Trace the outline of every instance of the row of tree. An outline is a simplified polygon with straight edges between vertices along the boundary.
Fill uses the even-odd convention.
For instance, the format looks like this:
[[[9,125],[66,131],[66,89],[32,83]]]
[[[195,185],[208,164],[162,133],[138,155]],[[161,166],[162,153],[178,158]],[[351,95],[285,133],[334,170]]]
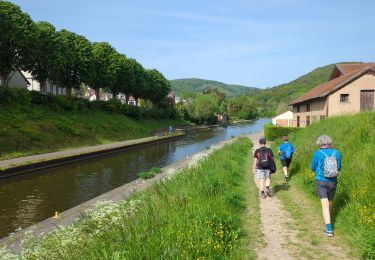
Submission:
[[[74,33],[64,29],[57,31],[54,26],[47,22],[33,22],[29,15],[23,12],[20,7],[9,2],[0,0],[0,78],[6,86],[12,72],[22,69],[31,72],[34,78],[41,83],[41,92],[45,91],[47,80],[67,89],[67,95],[71,95],[71,89],[80,89],[83,83],[94,89],[98,100],[100,88],[112,93],[115,98],[117,94],[133,95],[136,99],[141,98],[150,100],[155,104],[160,103],[167,95],[170,90],[170,83],[160,72],[154,69],[150,70],[146,69],[134,59],[129,58],[118,52],[107,42],[91,42],[83,36]]]
[[[181,95],[185,102],[184,104],[179,103],[176,107],[179,116],[199,124],[206,123],[211,124],[216,123],[217,119],[216,115],[226,113],[230,118],[245,119],[247,120],[254,119],[259,115],[256,102],[250,96],[241,96],[234,98],[226,99],[225,94],[214,88],[206,88],[202,94],[194,93],[184,93]]]

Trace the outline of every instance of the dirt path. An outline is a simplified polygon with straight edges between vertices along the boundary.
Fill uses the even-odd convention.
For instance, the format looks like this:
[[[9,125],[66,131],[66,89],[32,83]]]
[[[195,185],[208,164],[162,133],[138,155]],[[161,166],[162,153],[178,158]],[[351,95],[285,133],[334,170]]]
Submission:
[[[274,196],[263,199],[260,198],[260,208],[261,228],[264,235],[264,242],[256,250],[258,259],[323,259],[350,259],[347,250],[343,249],[339,239],[335,237],[335,239],[323,237],[316,227],[320,225],[320,213],[316,212],[312,212],[310,203],[306,200],[300,192],[286,184],[280,184],[280,180],[276,184],[275,179],[271,185],[271,194]],[[299,211],[306,216],[300,219],[293,218],[285,208],[282,202],[275,191],[285,188],[284,186],[288,186],[288,192],[291,205],[297,205]],[[253,150],[259,148],[259,139],[264,135],[261,133],[248,135],[253,143]],[[305,223],[303,228],[310,230],[307,234],[301,234],[301,221]],[[255,184],[259,182],[254,175]],[[269,142],[266,147],[269,147]]]
[[[261,227],[264,237],[266,243],[257,249],[257,255],[258,259],[293,259],[291,252],[286,247],[287,244],[299,242],[296,240],[297,232],[289,229],[286,226],[293,225],[294,219],[285,211],[281,202],[276,195],[265,199],[260,199],[260,205]],[[259,140],[264,134],[259,133],[248,135],[248,137],[253,141],[253,151],[259,147]],[[254,174],[254,180],[258,186],[258,182]],[[271,184],[271,194],[273,194],[272,187],[272,181]],[[270,147],[268,143],[266,147]]]

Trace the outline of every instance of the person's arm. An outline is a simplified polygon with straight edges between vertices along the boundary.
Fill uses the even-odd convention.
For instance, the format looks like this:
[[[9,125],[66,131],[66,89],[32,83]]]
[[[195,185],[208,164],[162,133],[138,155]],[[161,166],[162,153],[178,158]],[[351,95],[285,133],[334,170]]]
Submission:
[[[315,152],[312,160],[310,165],[310,169],[315,172],[317,168],[318,164],[317,152]]]
[[[253,161],[252,171],[255,175],[256,172],[257,158],[254,158]]]
[[[258,159],[256,155],[256,153],[257,149],[254,153],[253,160],[252,171],[255,175],[256,171],[257,161]]]
[[[341,160],[341,154],[337,149],[336,151],[336,156],[338,167],[338,171],[341,171],[341,165],[342,167]]]

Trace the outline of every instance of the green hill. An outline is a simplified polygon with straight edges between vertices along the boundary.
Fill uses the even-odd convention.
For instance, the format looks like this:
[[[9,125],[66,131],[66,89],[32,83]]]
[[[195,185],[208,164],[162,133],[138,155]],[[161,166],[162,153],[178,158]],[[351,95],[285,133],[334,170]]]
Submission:
[[[227,84],[220,82],[210,80],[198,79],[190,78],[192,79],[182,79],[170,80],[171,86],[173,91],[179,96],[183,93],[190,92],[198,93],[202,93],[205,89],[210,88],[216,88],[221,92],[226,94],[226,97],[232,97],[241,95],[245,95],[257,89],[255,88],[238,85]]]
[[[297,147],[297,152],[293,159],[290,170],[291,172],[291,185],[296,186],[303,192],[310,194],[313,201],[317,202],[316,206],[316,210],[320,212],[319,198],[316,195],[316,190],[313,175],[309,168],[313,152],[318,149],[315,143],[316,139],[322,134],[327,134],[332,138],[334,148],[339,149],[342,156],[342,170],[339,175],[337,189],[335,197],[333,201],[333,222],[336,233],[344,237],[353,244],[361,254],[361,259],[375,259],[375,208],[374,175],[375,162],[372,158],[375,144],[375,112],[370,112],[366,113],[362,113],[352,116],[344,116],[331,118],[317,122],[308,127],[290,135],[290,141]],[[280,140],[274,144],[274,150],[279,144]]]
[[[261,110],[263,114],[269,116],[273,116],[278,113],[286,111],[289,103],[296,98],[307,92],[316,86],[322,84],[328,80],[331,73],[333,69],[335,64],[330,64],[316,69],[288,83],[261,90],[251,94],[258,103]]]

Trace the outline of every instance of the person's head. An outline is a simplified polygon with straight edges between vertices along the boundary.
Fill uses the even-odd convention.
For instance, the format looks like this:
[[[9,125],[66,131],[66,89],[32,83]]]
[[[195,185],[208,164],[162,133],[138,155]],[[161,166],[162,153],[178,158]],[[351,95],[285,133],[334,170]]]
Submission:
[[[319,136],[316,142],[317,146],[322,147],[327,147],[332,145],[332,140],[328,135],[324,135],[324,134],[320,136]]]
[[[262,146],[264,146],[266,143],[266,139],[264,138],[260,138],[259,140],[259,144]]]
[[[283,138],[282,138],[284,142],[288,142],[288,136],[283,136]]]

